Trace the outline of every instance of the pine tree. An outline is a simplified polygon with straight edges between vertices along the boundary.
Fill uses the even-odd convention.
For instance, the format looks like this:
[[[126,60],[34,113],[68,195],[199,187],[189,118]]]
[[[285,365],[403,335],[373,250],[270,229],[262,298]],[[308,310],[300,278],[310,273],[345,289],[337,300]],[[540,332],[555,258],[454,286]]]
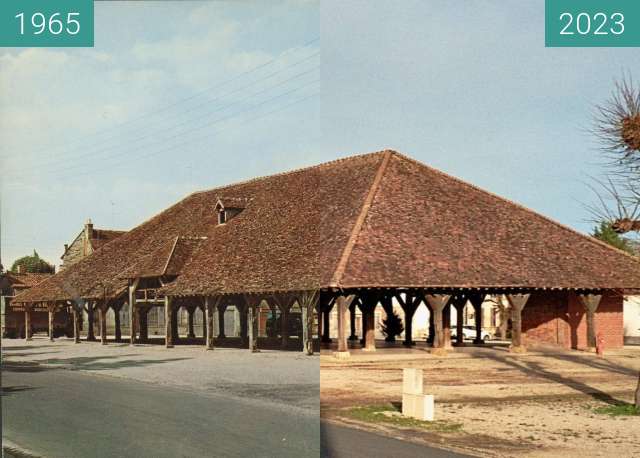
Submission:
[[[404,326],[400,317],[394,310],[392,313],[387,315],[383,320],[381,324],[382,333],[386,336],[384,341],[391,342],[395,342],[395,338],[401,334],[404,330]]]

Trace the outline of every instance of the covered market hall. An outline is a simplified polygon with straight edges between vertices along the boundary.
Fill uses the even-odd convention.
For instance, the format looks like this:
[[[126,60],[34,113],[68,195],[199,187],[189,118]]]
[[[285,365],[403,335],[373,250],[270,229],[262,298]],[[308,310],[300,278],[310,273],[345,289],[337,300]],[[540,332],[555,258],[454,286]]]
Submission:
[[[610,348],[623,346],[623,295],[640,290],[640,263],[629,255],[523,207],[393,151],[387,150],[343,159],[195,193],[101,247],[87,257],[15,297],[12,304],[25,312],[26,338],[30,339],[29,319],[34,310],[47,310],[51,327],[56,314],[63,310],[73,317],[75,341],[80,342],[81,317],[86,314],[90,331],[97,318],[101,343],[108,343],[106,316],[110,308],[115,314],[114,339],[122,340],[121,313],[126,307],[130,343],[147,342],[149,310],[163,311],[166,348],[178,343],[178,310],[185,309],[189,317],[189,337],[194,337],[193,316],[200,309],[205,316],[201,342],[208,350],[226,343],[225,311],[233,307],[238,313],[240,342],[253,352],[269,341],[287,349],[294,334],[305,354],[313,354],[319,343],[337,339],[336,357],[348,357],[356,308],[362,314],[363,348],[375,350],[375,309],[380,306],[388,315],[397,303],[403,311],[404,345],[413,346],[412,318],[419,307],[428,307],[432,323],[430,339],[434,352],[444,352],[450,347],[451,309],[457,310],[457,340],[461,342],[462,310],[470,306],[479,313],[487,296],[503,295],[509,302],[513,352],[523,352],[528,343],[539,342],[571,348],[589,349],[595,347],[596,335],[602,335]],[[331,336],[331,311],[336,309],[337,335]],[[481,319],[477,319],[476,342],[481,343]]]

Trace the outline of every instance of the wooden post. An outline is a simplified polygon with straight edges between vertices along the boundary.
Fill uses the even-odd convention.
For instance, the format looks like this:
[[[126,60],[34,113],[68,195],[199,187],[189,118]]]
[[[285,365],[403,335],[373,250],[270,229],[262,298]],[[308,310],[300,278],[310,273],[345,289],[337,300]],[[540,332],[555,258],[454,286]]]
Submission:
[[[443,332],[443,341],[445,349],[451,349],[452,346],[451,341],[451,305],[447,304],[442,310]]]
[[[80,314],[83,307],[82,304],[79,305],[74,302],[72,306],[73,314],[74,336],[74,343],[80,343]]]
[[[91,301],[87,301],[87,341],[96,341],[95,335],[94,326],[94,303]]]
[[[223,339],[226,337],[225,332],[225,319],[224,317],[226,309],[226,305],[224,305],[220,304],[217,309],[218,309],[218,324],[219,330],[218,339]]]
[[[261,300],[254,296],[250,295],[244,296],[245,302],[245,306],[247,310],[248,332],[249,347],[250,351],[254,353],[259,352],[258,345],[258,307],[261,301]]]
[[[47,308],[48,308],[48,325],[49,339],[50,341],[54,341],[54,324],[55,308],[55,304],[49,304]]]
[[[319,293],[318,291],[304,291],[299,298],[299,304],[302,310],[303,340],[303,352],[307,355],[313,355],[314,352],[313,347],[313,333],[314,311],[318,303]]]
[[[463,314],[464,312],[464,308],[466,304],[467,298],[463,296],[454,298],[453,303],[456,309],[456,346],[464,346],[464,331],[463,333],[464,318]]]
[[[403,343],[404,346],[409,347],[414,346],[415,342],[413,341],[412,322],[415,312],[421,301],[420,297],[416,296],[412,296],[408,292],[404,298],[399,294],[396,294],[396,298],[403,310],[404,314],[405,339]]]
[[[330,337],[330,316],[331,308],[327,307],[322,311],[323,319],[323,325],[322,342],[325,343],[330,343],[333,341]]]
[[[25,340],[28,341],[32,340],[31,319],[31,306],[25,304]]]
[[[522,342],[522,311],[530,296],[530,294],[508,294],[506,295],[511,307],[512,331],[512,342],[510,347],[510,351],[516,353],[524,353],[526,349]]]
[[[207,324],[206,311],[206,307],[202,306],[204,307],[201,307],[203,319],[202,320],[202,334],[203,338],[205,341],[206,343],[207,335]]]
[[[349,308],[350,322],[350,335],[348,339],[348,340],[352,341],[356,341],[357,340],[356,329],[356,306],[355,304],[351,304]]]
[[[120,306],[115,306],[112,308],[114,312],[115,340],[116,342],[120,342],[122,339],[121,330],[121,326],[120,313],[122,306],[122,304],[118,305]]]
[[[214,307],[210,302],[209,297],[205,297],[205,309],[206,333],[206,350],[214,350],[214,336],[213,329],[214,325],[213,321]]]
[[[445,352],[445,336],[443,326],[443,311],[448,303],[451,296],[444,294],[426,294],[425,299],[430,305],[434,315],[434,351],[440,353]]]
[[[240,313],[240,335],[243,346],[247,343],[248,327],[248,310],[246,304],[241,306],[237,306]]]
[[[587,333],[587,343],[588,351],[595,351],[596,343],[596,335],[595,314],[600,302],[602,298],[602,295],[588,294],[580,294],[579,297],[586,311]]]
[[[139,279],[135,279],[134,281],[129,283],[129,296],[128,300],[129,306],[129,318],[130,340],[131,345],[135,344],[136,340],[136,321],[135,317],[136,313],[136,300],[135,293],[139,283]]]
[[[169,296],[165,296],[165,344],[166,348],[173,348],[174,344],[173,325],[172,300]]]
[[[346,324],[348,309],[355,297],[354,295],[347,296],[341,295],[337,297],[336,301],[338,308],[338,351],[333,355],[338,358],[348,358],[350,355],[348,349],[346,330]]]
[[[194,326],[194,318],[195,308],[191,307],[187,309],[188,317],[188,329],[187,338],[191,339],[195,339]]]
[[[140,342],[144,342],[148,341],[148,314],[151,308],[147,306],[143,307],[137,307],[136,310],[137,310],[136,327],[138,328],[139,340]]]
[[[99,309],[100,335],[101,333],[101,345],[107,345],[107,329],[106,316],[107,308],[105,303]]]
[[[364,350],[372,352],[376,350],[375,339],[375,306],[368,311],[367,316],[367,326],[365,340],[365,345]]]
[[[481,293],[473,293],[469,295],[469,299],[473,306],[475,311],[475,324],[476,336],[474,340],[474,344],[482,344],[485,342],[482,338],[482,322],[483,318],[482,311],[482,305],[485,299],[485,295]]]
[[[286,306],[281,309],[280,321],[281,327],[281,349],[285,351],[288,347],[289,333],[289,310]]]

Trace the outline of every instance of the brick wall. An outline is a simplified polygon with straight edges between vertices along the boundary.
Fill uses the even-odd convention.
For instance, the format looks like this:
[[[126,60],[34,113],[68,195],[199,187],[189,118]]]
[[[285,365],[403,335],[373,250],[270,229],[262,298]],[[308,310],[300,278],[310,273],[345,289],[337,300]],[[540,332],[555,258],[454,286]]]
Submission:
[[[567,348],[585,349],[587,344],[586,332],[586,315],[582,304],[574,293],[556,292],[541,292],[532,294],[522,313],[523,343],[527,344],[542,343],[558,345]],[[596,313],[596,332],[603,335],[606,348],[620,348],[623,344],[623,297],[613,294],[604,295]]]

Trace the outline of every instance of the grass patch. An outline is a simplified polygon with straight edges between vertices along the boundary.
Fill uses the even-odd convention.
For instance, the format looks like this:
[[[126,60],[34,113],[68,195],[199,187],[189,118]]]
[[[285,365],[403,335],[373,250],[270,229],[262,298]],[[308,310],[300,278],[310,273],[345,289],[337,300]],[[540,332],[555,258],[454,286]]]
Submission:
[[[593,412],[600,414],[605,414],[611,416],[640,416],[640,410],[631,404],[625,403],[623,404],[609,405],[607,406],[595,408]]]
[[[398,410],[391,405],[372,405],[370,406],[362,406],[356,407],[346,410],[347,416],[356,420],[372,423],[387,424],[402,427],[408,427],[422,429],[435,432],[443,432],[448,433],[457,432],[462,429],[462,424],[445,421],[434,421],[430,422],[397,415]]]

